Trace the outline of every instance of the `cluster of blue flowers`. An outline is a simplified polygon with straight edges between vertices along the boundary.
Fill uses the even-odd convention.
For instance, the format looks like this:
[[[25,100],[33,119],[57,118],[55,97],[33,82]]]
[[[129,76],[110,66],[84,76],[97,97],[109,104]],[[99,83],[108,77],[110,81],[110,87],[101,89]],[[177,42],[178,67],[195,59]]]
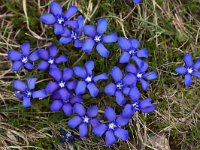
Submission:
[[[108,27],[108,23],[106,19],[102,18],[98,20],[96,26],[92,25],[85,25],[83,16],[78,16],[77,19],[72,20],[79,9],[75,6],[70,6],[64,14],[62,8],[57,2],[52,2],[50,5],[50,13],[43,14],[40,19],[45,25],[54,25],[54,33],[60,36],[59,40],[60,44],[69,44],[73,42],[74,46],[81,49],[86,53],[92,53],[93,48],[95,47],[100,56],[104,58],[108,58],[110,51],[106,48],[106,44],[117,42],[122,52],[119,61],[120,64],[126,64],[125,69],[114,66],[110,73],[97,73],[94,71],[95,67],[95,63],[92,59],[85,62],[84,66],[77,66],[70,68],[59,69],[59,64],[67,62],[69,58],[64,54],[57,56],[58,50],[56,46],[54,45],[49,46],[48,50],[43,48],[30,52],[30,43],[25,43],[21,45],[21,53],[15,50],[10,50],[8,53],[8,58],[13,62],[12,67],[12,71],[20,71],[24,68],[29,70],[33,70],[35,66],[40,71],[48,71],[50,76],[52,77],[52,81],[48,82],[45,88],[37,91],[34,91],[37,78],[27,78],[27,84],[26,84],[20,80],[16,80],[12,83],[15,90],[15,94],[23,103],[24,107],[31,107],[31,100],[37,98],[41,99],[50,96],[52,100],[50,108],[54,113],[62,109],[66,116],[70,116],[73,114],[72,118],[67,123],[70,128],[77,128],[79,131],[79,135],[82,139],[88,135],[88,127],[92,125],[92,133],[99,137],[105,137],[106,146],[110,146],[117,143],[117,138],[123,141],[128,140],[128,132],[125,128],[134,114],[138,111],[145,113],[153,112],[156,107],[152,102],[151,97],[141,101],[141,93],[138,87],[138,83],[140,83],[143,90],[148,90],[150,86],[148,81],[156,79],[158,75],[156,71],[152,71],[148,72],[148,63],[143,60],[144,58],[148,58],[148,52],[146,48],[141,48],[140,43],[137,39],[132,38],[128,39],[124,37],[118,37],[116,32],[106,35],[105,33]],[[83,95],[89,93],[91,97],[95,98],[100,92],[97,82],[104,80],[105,83],[111,76],[113,80],[104,87],[104,92],[106,95],[115,97],[117,104],[123,108],[120,114],[116,114],[115,110],[109,106],[105,109],[104,114],[106,121],[102,121],[98,112],[98,105],[93,105],[88,108],[84,107],[84,103]],[[68,137],[64,136],[63,140]]]

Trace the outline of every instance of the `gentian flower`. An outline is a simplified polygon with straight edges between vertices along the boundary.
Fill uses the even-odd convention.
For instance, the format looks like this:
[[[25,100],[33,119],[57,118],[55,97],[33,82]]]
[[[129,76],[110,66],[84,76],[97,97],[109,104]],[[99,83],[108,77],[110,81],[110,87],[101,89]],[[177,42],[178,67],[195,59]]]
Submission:
[[[150,87],[149,83],[145,80],[151,81],[150,80],[156,79],[158,75],[156,71],[147,72],[146,74],[146,72],[148,68],[148,63],[145,62],[141,63],[138,67],[138,68],[137,70],[134,64],[128,64],[125,69],[128,73],[132,73],[137,79],[138,80],[139,80],[141,84],[143,89],[146,90]]]
[[[136,4],[140,4],[142,1],[143,0],[131,0]]]
[[[110,83],[105,87],[104,91],[107,95],[111,96],[115,95],[117,104],[121,106],[126,102],[126,98],[124,97],[123,93],[127,95],[129,94],[130,88],[129,86],[131,85],[135,85],[137,80],[137,79],[134,75],[129,73],[123,77],[122,71],[118,67],[114,66],[112,69],[111,73],[110,73],[112,77],[115,82],[116,83]]]
[[[193,59],[191,54],[187,53],[184,56],[184,58],[185,66],[180,66],[175,69],[175,71],[179,74],[184,75],[184,82],[185,86],[190,86],[192,83],[192,76],[196,76],[196,77],[200,78],[200,72],[198,71],[200,68],[200,59],[197,59],[196,63],[194,65],[193,63]]]
[[[64,68],[62,73],[60,69],[56,68],[53,68],[52,70],[51,68],[49,73],[55,80],[55,82],[51,81],[47,84],[46,89],[45,89],[48,94],[52,94],[52,98],[55,99],[67,100],[69,99],[71,94],[70,91],[74,90],[76,86],[76,82],[75,80],[71,80],[73,75],[73,71],[72,70],[68,68]]]
[[[36,91],[32,91],[35,89],[35,83],[37,79],[35,78],[28,78],[26,79],[27,83],[24,83],[24,82],[20,80],[16,80],[13,82],[13,86],[17,91],[14,92],[15,94],[18,98],[19,99],[23,101],[23,106],[26,107],[30,107],[31,105],[31,99],[38,98],[42,98],[46,97],[46,93],[44,89]]]
[[[116,33],[113,33],[108,35],[104,35],[104,32],[106,32],[108,25],[108,23],[106,19],[104,18],[100,19],[99,19],[97,23],[97,27],[95,27],[92,25],[85,25],[83,29],[85,35],[90,37],[91,38],[87,38],[83,43],[82,50],[85,52],[92,52],[93,47],[97,44],[96,49],[97,51],[102,57],[107,58],[109,54],[109,52],[105,47],[103,44],[104,43],[111,43],[116,42],[118,38]]]
[[[82,81],[78,81],[77,86],[75,90],[76,94],[79,95],[84,94],[86,91],[86,86],[88,90],[89,90],[90,94],[92,97],[96,97],[98,95],[99,91],[99,90],[94,83],[95,81],[95,83],[99,81],[100,80],[107,80],[108,78],[107,74],[105,73],[99,74],[101,75],[94,76],[93,73],[94,65],[94,61],[90,60],[85,63],[85,68],[79,67],[80,66],[75,66],[73,70],[74,70],[74,74],[77,76],[82,78],[84,80]]]
[[[117,142],[116,137],[124,141],[128,140],[128,131],[122,128],[121,127],[125,126],[129,121],[129,119],[125,119],[120,116],[117,116],[115,112],[112,107],[107,107],[105,111],[104,110],[104,114],[106,118],[109,122],[106,124],[104,124],[102,123],[94,127],[93,128],[93,132],[96,136],[101,137],[105,134],[105,141],[107,146],[111,146]]]
[[[148,52],[146,48],[143,48],[139,50],[140,44],[140,43],[137,39],[131,38],[129,39],[122,37],[120,38],[119,38],[118,42],[119,46],[123,51],[122,55],[120,57],[120,63],[128,63],[131,57],[134,61],[138,62],[136,61],[138,61],[138,57],[141,58],[148,58]]]
[[[58,50],[56,46],[55,45],[51,45],[48,49],[48,51],[44,49],[42,49],[38,50],[38,56],[43,59],[38,65],[38,69],[41,70],[46,70],[48,67],[53,68],[57,68],[57,64],[59,64],[63,62],[67,62],[68,61],[68,57],[65,55],[64,54],[59,56],[59,57],[56,58],[56,56],[58,52]]]
[[[76,136],[73,132],[67,131],[66,131],[62,129],[62,130],[59,131],[61,136],[63,137],[60,139],[61,144],[62,142],[63,144],[66,140],[70,145],[74,145],[73,144],[75,140]]]
[[[77,114],[80,116],[75,116],[71,118],[68,122],[68,126],[72,128],[76,128],[78,126],[80,137],[83,138],[86,136],[87,136],[88,132],[88,127],[90,123],[94,128],[99,122],[99,119],[97,118],[96,117],[98,113],[98,107],[96,105],[92,106],[87,109],[87,113],[86,111],[83,105],[82,105],[78,103],[76,105],[75,103],[73,110],[75,111],[73,112]]]
[[[78,24],[78,27],[72,30],[72,31],[65,27],[64,29],[64,33],[62,34],[60,39],[59,40],[60,43],[63,44],[68,44],[73,41],[74,41],[74,46],[77,48],[81,48],[83,43],[82,42],[80,39],[82,35],[84,23],[84,19],[83,16],[78,16],[77,20]]]
[[[83,99],[82,98],[82,97],[78,95],[72,96],[72,93],[71,96],[69,98],[62,96],[63,99],[57,99],[53,101],[50,107],[50,108],[53,112],[57,112],[58,111],[62,108],[62,109],[64,112],[66,116],[70,116],[72,114],[73,110],[73,105],[76,103],[81,103]]]
[[[54,32],[56,35],[65,33],[64,32],[64,27],[67,25],[71,26],[73,28],[77,28],[78,24],[76,20],[68,20],[73,17],[78,10],[79,9],[75,6],[69,6],[68,10],[63,14],[62,11],[62,7],[56,2],[51,2],[50,7],[50,12],[52,13],[46,13],[41,16],[40,15],[40,20],[47,25],[54,25]]]
[[[30,55],[30,44],[28,43],[23,43],[20,47],[22,51],[22,53],[19,52],[15,50],[10,50],[8,53],[8,59],[12,61],[13,61],[12,67],[12,71],[21,71],[25,66],[25,68],[30,70],[34,69],[34,68],[33,64],[28,61],[32,60],[30,61],[36,61],[38,58],[37,51],[33,51]]]

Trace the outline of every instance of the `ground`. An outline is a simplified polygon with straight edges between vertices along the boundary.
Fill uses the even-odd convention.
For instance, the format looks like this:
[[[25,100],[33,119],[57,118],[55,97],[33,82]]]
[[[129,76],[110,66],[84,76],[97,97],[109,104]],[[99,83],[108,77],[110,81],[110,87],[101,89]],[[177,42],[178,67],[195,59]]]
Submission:
[[[171,149],[177,150],[180,149],[186,150],[195,149],[200,149],[200,95],[199,91],[200,83],[200,79],[194,78],[192,86],[186,88],[183,83],[183,77],[176,74],[174,70],[177,66],[183,64],[183,55],[188,52],[192,54],[195,60],[200,56],[200,40],[199,36],[200,30],[200,0],[143,0],[143,4],[135,5],[129,0],[68,0],[64,1],[58,0],[66,10],[69,5],[77,5],[81,13],[86,19],[87,24],[91,23],[93,24],[100,18],[105,17],[109,22],[109,29],[107,33],[117,32],[119,36],[133,37],[139,39],[142,46],[148,49],[150,56],[147,60],[150,66],[149,70],[157,70],[159,75],[158,79],[151,82],[151,88],[147,92],[143,92],[143,98],[147,97],[151,97],[157,106],[156,112],[146,115],[139,113],[134,116],[127,127],[130,137],[127,142],[120,142],[112,147],[114,149],[155,149],[149,142],[150,137],[157,135],[163,135],[168,139]],[[70,61],[65,66],[70,67],[77,65],[82,65],[87,59],[94,59],[97,67],[95,71],[108,72],[111,70],[111,66],[118,65],[118,61],[121,51],[116,44],[108,45],[111,53],[108,59],[100,58],[96,51],[91,54],[85,54],[80,50],[74,49],[72,45],[60,45],[58,42],[58,37],[54,35],[52,27],[45,26],[39,21],[39,16],[45,12],[47,12],[50,1],[46,0],[0,0],[0,67],[0,149],[43,149],[47,150],[58,149],[68,149],[69,143],[61,144],[59,141],[59,135],[58,130],[61,128],[68,129],[66,122],[69,118],[65,116],[62,112],[52,113],[49,108],[51,100],[49,98],[35,101],[32,108],[28,109],[23,108],[21,104],[13,94],[13,90],[11,83],[16,79],[24,79],[29,76],[33,76],[39,78],[41,88],[45,86],[50,77],[43,72],[37,72],[36,70],[32,72],[24,71],[20,73],[12,73],[11,69],[11,63],[7,58],[7,54],[8,50],[13,49],[19,50],[19,46],[24,42],[30,42],[32,49],[36,49],[49,46],[52,42],[60,48],[60,53],[64,53],[70,55]],[[103,140],[92,135],[82,140],[77,140],[74,145],[74,149],[109,149],[105,145]],[[86,100],[85,105],[97,104],[100,110],[104,110],[107,104],[118,110],[122,109],[114,104],[114,98],[102,95],[94,99],[90,99],[86,96]],[[103,81],[99,86],[103,86]]]

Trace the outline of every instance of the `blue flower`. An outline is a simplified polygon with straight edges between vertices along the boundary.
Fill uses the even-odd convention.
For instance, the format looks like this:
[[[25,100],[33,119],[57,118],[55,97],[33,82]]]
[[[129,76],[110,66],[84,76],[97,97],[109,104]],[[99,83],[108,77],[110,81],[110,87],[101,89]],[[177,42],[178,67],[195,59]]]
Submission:
[[[99,119],[97,118],[96,117],[98,113],[98,107],[96,105],[92,106],[87,109],[87,113],[86,111],[83,105],[82,105],[78,103],[74,105],[73,109],[74,113],[78,114],[80,116],[75,116],[71,118],[68,122],[68,126],[72,128],[76,128],[78,125],[79,133],[80,137],[83,138],[88,135],[88,127],[90,123],[94,128],[99,123]]]
[[[79,9],[75,6],[69,6],[68,10],[63,14],[62,11],[62,7],[56,2],[52,2],[50,5],[50,12],[52,13],[47,13],[40,16],[40,20],[47,25],[54,25],[54,32],[56,35],[65,33],[64,32],[64,27],[67,25],[71,26],[73,28],[77,28],[78,24],[76,20],[68,20],[73,17],[78,10]]]
[[[67,28],[65,26],[64,30],[64,33],[62,34],[60,39],[59,40],[60,43],[63,44],[68,44],[73,41],[74,41],[74,46],[77,48],[81,48],[83,43],[82,42],[80,39],[81,38],[84,24],[84,20],[83,16],[78,16],[78,20],[77,18],[78,23],[78,27],[74,29],[71,31]]]
[[[61,143],[64,143],[66,141],[71,145],[73,145],[74,142],[76,137],[78,137],[72,132],[63,130],[62,128],[59,132],[60,132],[60,134],[62,137],[60,140]]]
[[[198,71],[200,68],[200,59],[197,59],[196,63],[194,65],[193,63],[193,59],[191,55],[192,54],[186,53],[184,56],[184,58],[185,66],[180,66],[175,69],[175,71],[179,74],[184,75],[184,82],[185,86],[190,86],[192,83],[192,76],[196,76],[196,77],[200,78],[200,72]]]
[[[106,32],[108,25],[108,23],[106,19],[104,18],[100,19],[99,19],[97,23],[97,27],[96,27],[92,25],[85,25],[83,29],[85,35],[90,37],[85,40],[83,44],[82,49],[85,52],[92,52],[92,50],[95,44],[97,44],[96,49],[97,51],[102,57],[107,58],[109,55],[109,51],[107,50],[103,44],[104,43],[109,43],[116,42],[118,38],[116,33],[113,33],[108,35],[104,35],[104,32]]]
[[[105,87],[104,91],[107,95],[111,96],[115,95],[117,104],[121,106],[126,102],[126,98],[124,97],[123,93],[127,95],[129,94],[130,88],[129,86],[132,85],[132,86],[136,84],[137,79],[134,75],[129,73],[127,74],[123,77],[122,71],[118,67],[114,66],[112,69],[111,73],[110,73],[112,77],[115,82],[116,83],[110,83]]]
[[[126,104],[121,114],[123,116],[121,117],[127,118],[131,118],[134,114],[135,112],[140,111],[144,113],[148,113],[153,112],[156,108],[156,106],[150,102],[153,100],[150,98],[148,98],[144,100],[132,100],[132,103],[130,104]]]
[[[62,55],[57,58],[56,57],[56,56],[58,52],[58,50],[56,46],[55,45],[51,45],[48,50],[48,51],[44,49],[42,49],[38,50],[38,56],[43,59],[38,65],[38,69],[41,70],[47,70],[47,69],[50,65],[50,68],[57,68],[57,64],[59,64],[63,62],[67,62],[68,61],[68,57],[66,55]]]
[[[60,69],[56,68],[53,68],[52,70],[51,68],[49,73],[55,80],[55,82],[51,81],[47,84],[46,89],[45,89],[48,94],[52,94],[52,98],[55,99],[67,100],[69,99],[71,94],[70,92],[75,89],[76,85],[76,81],[75,80],[71,80],[73,75],[73,71],[72,70],[68,68],[64,68],[62,73]]]
[[[13,83],[13,87],[14,87],[16,91],[14,92],[15,94],[18,98],[19,99],[23,101],[23,106],[26,107],[31,107],[31,99],[38,98],[42,98],[46,97],[46,93],[44,89],[36,91],[32,91],[35,89],[35,83],[37,79],[35,78],[28,78],[26,79],[27,83],[25,83],[20,80],[15,80]]]
[[[146,48],[143,48],[139,50],[140,44],[140,43],[137,39],[131,38],[129,39],[122,37],[120,38],[119,38],[118,42],[119,46],[123,51],[122,55],[120,57],[120,63],[128,63],[131,57],[134,61],[138,62],[136,61],[138,61],[138,57],[141,58],[148,58],[148,52]]]
[[[64,99],[57,99],[53,101],[50,107],[50,108],[53,112],[57,112],[58,111],[62,108],[62,109],[64,112],[66,116],[70,116],[72,114],[73,110],[73,105],[77,103],[81,103],[82,101],[83,100],[81,96],[79,95],[72,96],[74,94],[70,94],[72,95],[69,98],[65,99],[67,97],[64,97]]]
[[[112,107],[107,107],[104,113],[105,116],[108,121],[107,125],[102,123],[94,127],[93,128],[93,132],[96,136],[101,137],[105,134],[105,141],[107,146],[111,146],[117,142],[116,137],[123,141],[129,140],[128,139],[128,131],[122,128],[124,126],[129,122],[129,119],[125,119],[120,116],[117,116],[115,112]]]
[[[79,67],[80,66],[75,66],[73,70],[74,70],[74,74],[77,76],[82,78],[84,80],[82,81],[78,81],[77,86],[75,90],[76,94],[79,95],[84,94],[86,91],[86,87],[89,90],[90,94],[92,97],[96,97],[98,95],[99,91],[99,90],[94,83],[95,81],[95,83],[99,81],[100,80],[107,80],[108,78],[107,74],[105,73],[99,74],[101,75],[94,76],[93,73],[94,65],[94,61],[90,60],[85,63],[85,68]]]
[[[138,68],[137,70],[134,64],[128,64],[125,69],[128,73],[131,73],[137,78],[138,82],[139,80],[141,84],[143,89],[146,90],[150,87],[149,83],[145,80],[151,81],[150,80],[156,79],[158,76],[157,72],[156,71],[146,72],[148,68],[148,63],[145,62],[141,63],[138,67]]]
[[[136,4],[140,4],[142,1],[143,0],[131,0]]]
[[[13,61],[12,67],[12,71],[21,71],[25,66],[25,68],[30,70],[34,69],[34,68],[33,64],[29,62],[29,60],[34,61],[36,61],[38,58],[37,51],[32,52],[32,54],[30,54],[30,44],[28,43],[23,43],[20,47],[22,51],[22,53],[19,52],[15,50],[10,50],[8,53],[8,59],[12,61]]]

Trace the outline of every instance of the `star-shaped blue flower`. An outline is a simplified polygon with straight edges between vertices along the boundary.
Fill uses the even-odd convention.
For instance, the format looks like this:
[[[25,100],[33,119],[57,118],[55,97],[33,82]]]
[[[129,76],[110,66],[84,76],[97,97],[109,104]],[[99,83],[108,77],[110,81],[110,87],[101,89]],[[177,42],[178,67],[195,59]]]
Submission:
[[[43,59],[38,65],[38,69],[41,70],[46,70],[50,67],[51,68],[57,68],[57,64],[64,63],[62,62],[66,62],[68,61],[68,57],[65,55],[64,54],[59,56],[59,57],[56,58],[58,51],[57,47],[55,45],[51,45],[48,49],[48,51],[44,49],[42,49],[38,50],[38,56]]]
[[[107,146],[111,146],[117,142],[116,137],[123,141],[129,140],[128,139],[128,131],[122,128],[124,126],[129,122],[129,118],[127,119],[120,117],[122,116],[117,116],[115,112],[112,107],[107,107],[104,113],[105,116],[108,121],[108,123],[106,124],[102,123],[93,127],[93,132],[96,136],[101,137],[105,134],[105,141]]]
[[[22,53],[19,52],[15,50],[10,50],[8,53],[8,59],[12,61],[13,62],[12,67],[12,71],[20,71],[24,68],[31,70],[34,69],[34,65],[28,61],[36,61],[38,58],[37,51],[33,51],[30,55],[30,44],[28,43],[23,43],[20,47],[22,51]]]
[[[78,81],[77,86],[75,90],[76,94],[78,95],[85,94],[86,90],[86,88],[89,90],[90,94],[92,97],[96,97],[98,95],[99,91],[99,90],[94,83],[98,82],[100,80],[107,80],[108,78],[107,74],[105,73],[99,74],[101,75],[94,76],[93,73],[94,65],[94,61],[90,60],[85,63],[85,68],[79,67],[80,66],[75,66],[73,70],[74,70],[74,74],[77,76],[82,78],[83,79],[82,81]]]
[[[93,47],[96,45],[97,45],[96,48],[97,51],[102,57],[107,58],[109,56],[109,52],[105,47],[103,43],[112,43],[117,41],[118,39],[117,35],[118,34],[114,33],[108,35],[104,35],[105,31],[106,32],[108,25],[108,23],[106,19],[104,18],[100,19],[99,19],[97,23],[97,27],[96,27],[92,25],[85,25],[83,29],[85,35],[90,37],[91,38],[87,38],[83,43],[82,50],[85,52],[92,52]]]
[[[60,39],[59,40],[60,43],[63,44],[68,44],[72,42],[73,40],[74,42],[74,46],[77,48],[81,48],[83,43],[82,42],[80,39],[82,36],[83,28],[84,24],[84,20],[83,16],[78,16],[77,20],[78,24],[78,27],[72,30],[72,31],[65,27],[64,29],[64,33],[62,34]]]
[[[185,66],[180,66],[175,69],[175,71],[179,74],[184,75],[184,82],[185,86],[190,86],[192,83],[192,76],[196,76],[196,77],[200,78],[200,72],[198,71],[200,68],[200,59],[197,59],[196,63],[194,65],[193,63],[193,59],[191,54],[187,53],[184,56],[184,58]]]
[[[15,80],[13,83],[13,87],[14,87],[16,91],[14,92],[15,94],[18,98],[19,99],[23,101],[23,106],[26,107],[31,107],[31,99],[39,98],[43,98],[46,97],[46,93],[44,89],[36,91],[32,91],[35,89],[35,83],[37,79],[35,78],[28,78],[26,79],[27,83],[22,82],[24,81],[19,80]]]
[[[122,55],[120,57],[120,63],[128,63],[131,57],[134,61],[138,62],[138,58],[148,58],[148,52],[146,48],[139,49],[140,47],[140,43],[137,39],[131,38],[129,39],[122,37],[120,38],[119,38],[118,42],[119,46],[123,51]]]
[[[69,6],[68,10],[63,14],[62,12],[62,8],[59,3],[55,2],[51,2],[50,7],[50,12],[52,13],[46,13],[41,16],[40,15],[40,20],[47,25],[54,25],[54,32],[56,35],[65,33],[64,32],[64,27],[68,25],[72,27],[73,28],[77,28],[78,24],[76,20],[70,20],[70,18],[71,18],[75,15],[78,10],[79,9],[75,6]]]
[[[71,118],[68,122],[68,126],[72,128],[76,128],[78,126],[80,137],[83,138],[88,135],[88,127],[90,123],[94,128],[99,122],[99,119],[97,118],[96,117],[98,113],[98,107],[96,105],[92,106],[87,109],[87,113],[86,111],[83,105],[82,105],[78,103],[76,104],[75,104],[73,108],[73,112],[79,115],[80,116],[75,116]]]

